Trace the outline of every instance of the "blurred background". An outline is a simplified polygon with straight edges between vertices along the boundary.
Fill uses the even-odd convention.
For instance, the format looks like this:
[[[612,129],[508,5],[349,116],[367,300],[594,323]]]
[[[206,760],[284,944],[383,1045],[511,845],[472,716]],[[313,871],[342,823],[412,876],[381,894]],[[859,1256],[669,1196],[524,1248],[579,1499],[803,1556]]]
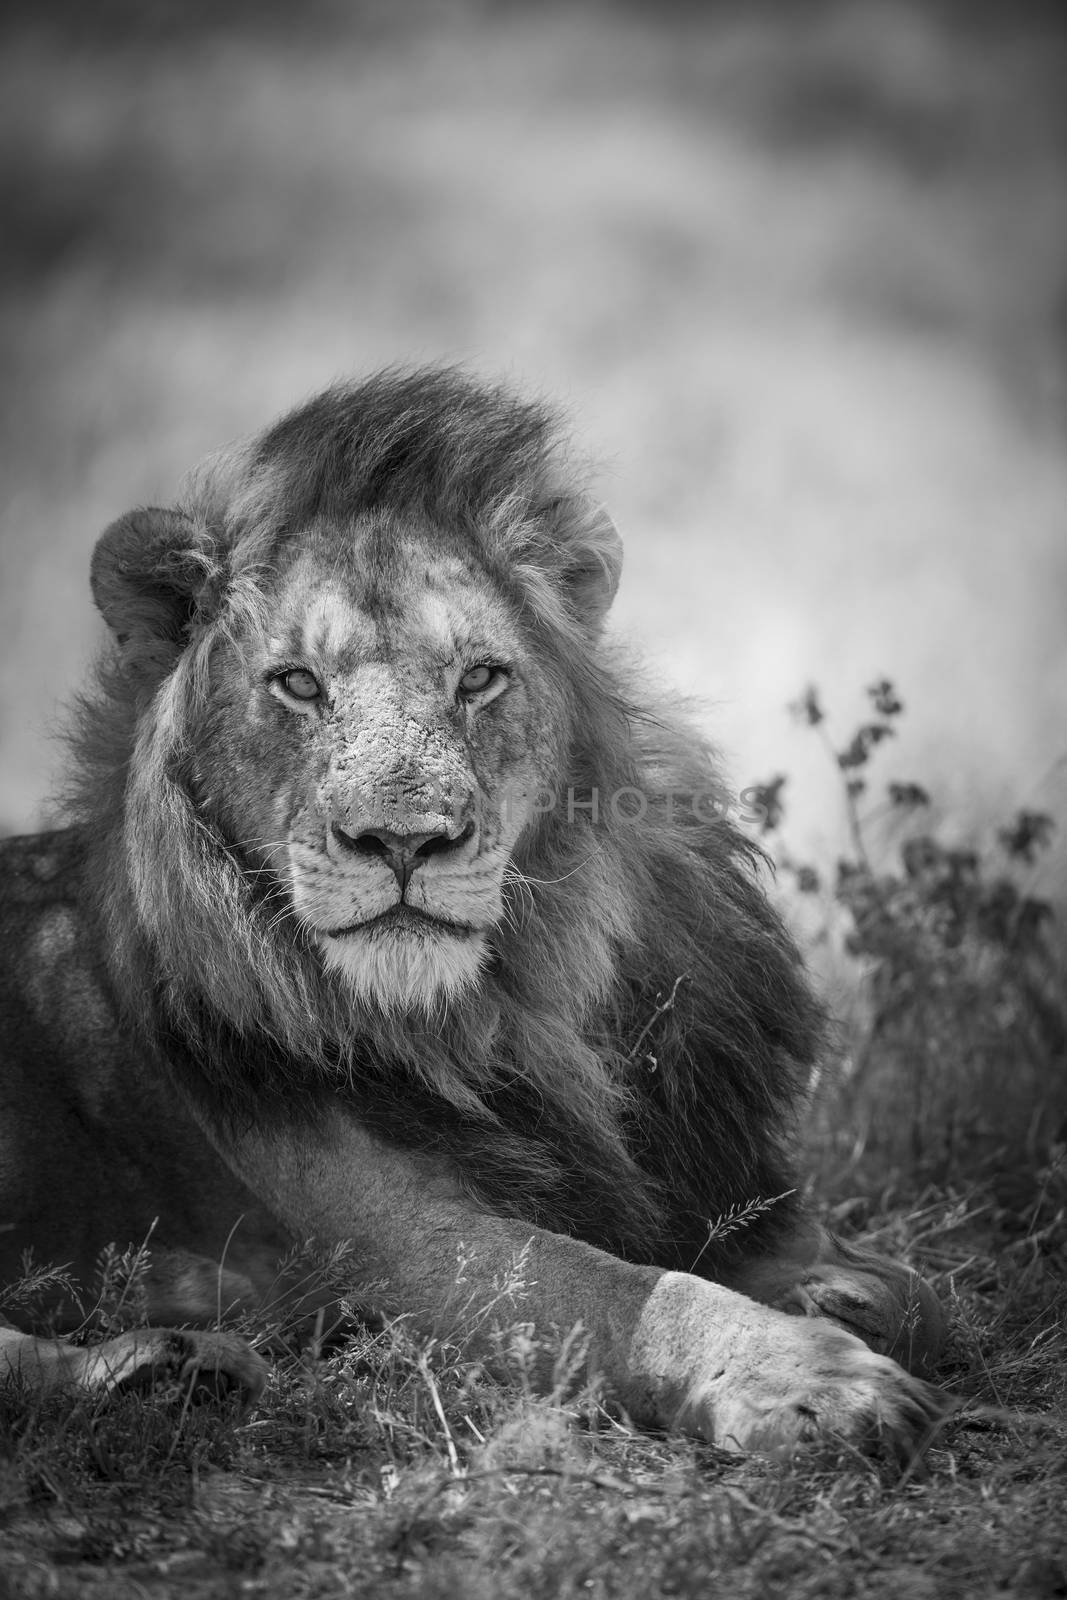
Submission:
[[[725,751],[737,789],[767,781],[785,815],[766,841],[779,858],[778,886],[841,1020],[805,1129],[808,1166],[834,1227],[925,1263],[957,1325],[946,1369],[983,1402],[938,1469],[958,1544],[909,1546],[900,1592],[1063,1594],[1062,1548],[1053,1560],[1063,1453],[1038,1417],[1062,1392],[1067,1220],[1067,1005],[1062,932],[1067,920],[1067,7],[1059,0],[99,0],[0,0],[0,337],[7,399],[0,411],[0,834],[46,823],[65,756],[53,732],[102,637],[88,590],[89,553],[101,528],[135,503],[168,503],[189,466],[334,380],[400,361],[456,360],[560,402],[628,548],[615,626],[644,650],[659,678],[700,699],[703,722]],[[114,1550],[114,1510],[86,1521],[68,1459],[46,1480],[35,1426],[29,1504],[62,1487],[64,1563]],[[870,1549],[877,1485],[831,1508],[862,1507],[856,1548]],[[887,1588],[864,1556],[863,1593]],[[467,1531],[436,1542],[455,1562]],[[814,685],[806,721],[786,709]],[[884,1504],[906,1542],[900,1499]]]
[[[0,423],[0,829],[39,825],[64,756],[48,730],[100,639],[87,588],[88,557],[99,529],[135,502],[168,501],[187,466],[332,380],[394,361],[459,360],[559,400],[591,457],[629,553],[616,625],[642,644],[661,676],[698,695],[738,785],[788,772],[786,833],[797,849],[832,856],[845,822],[834,764],[785,709],[811,681],[846,736],[875,677],[890,676],[907,708],[879,774],[923,782],[946,829],[974,835],[1018,805],[1063,813],[1067,781],[1067,607],[1065,39],[1055,6],[894,0],[511,4],[480,0],[354,0],[293,6],[223,0],[109,0],[95,6],[7,2],[0,68],[3,347],[7,400]]]

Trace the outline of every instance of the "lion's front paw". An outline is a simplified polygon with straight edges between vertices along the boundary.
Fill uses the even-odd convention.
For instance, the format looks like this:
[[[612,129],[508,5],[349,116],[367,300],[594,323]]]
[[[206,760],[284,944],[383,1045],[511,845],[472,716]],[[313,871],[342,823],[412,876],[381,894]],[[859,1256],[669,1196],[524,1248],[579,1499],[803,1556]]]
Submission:
[[[190,1390],[195,1397],[220,1398],[236,1393],[244,1410],[250,1408],[260,1396],[270,1371],[269,1365],[240,1337],[223,1331],[183,1333],[178,1337],[188,1342],[178,1374],[179,1382]]]
[[[235,1393],[244,1411],[253,1405],[264,1388],[270,1366],[239,1336],[223,1331],[137,1329],[85,1351],[81,1383],[86,1388],[113,1391],[148,1385],[173,1385],[175,1397],[219,1399]]]
[[[936,1388],[907,1374],[897,1363],[876,1353],[855,1336],[825,1322],[805,1321],[768,1314],[769,1326],[749,1332],[750,1346],[710,1379],[694,1384],[684,1407],[694,1421],[710,1422],[713,1440],[726,1448],[779,1452],[817,1441],[838,1441],[863,1450],[886,1449],[903,1461],[920,1452],[948,1404]]]
[[[945,1396],[845,1330],[826,1320],[802,1318],[764,1307],[728,1289],[670,1272],[661,1278],[643,1311],[633,1355],[659,1394],[662,1419],[728,1449],[779,1452],[819,1440],[840,1442],[864,1450],[884,1448],[900,1459],[909,1459],[922,1449],[935,1426],[951,1407]]]

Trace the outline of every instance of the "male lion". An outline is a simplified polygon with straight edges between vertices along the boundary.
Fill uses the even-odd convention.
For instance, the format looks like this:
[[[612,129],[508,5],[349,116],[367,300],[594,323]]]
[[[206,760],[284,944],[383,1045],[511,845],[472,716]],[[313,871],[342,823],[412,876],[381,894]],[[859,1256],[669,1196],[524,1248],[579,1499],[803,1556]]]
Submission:
[[[115,640],[78,714],[69,829],[4,845],[3,1084],[0,1093],[0,1274],[16,1275],[24,1249],[87,1273],[103,1243],[151,1241],[146,1300],[153,1321],[218,1326],[218,1311],[256,1303],[290,1240],[352,1241],[352,1292],[374,1283],[379,1311],[446,1332],[465,1309],[473,1355],[489,1351],[491,1319],[530,1321],[547,1335],[584,1329],[590,1366],[638,1422],[683,1427],[729,1448],[779,1448],[820,1435],[914,1450],[942,1410],[938,1394],[918,1377],[939,1348],[942,1318],[929,1288],[902,1267],[843,1246],[804,1217],[785,1149],[789,1120],[820,1042],[821,1018],[792,944],[753,876],[755,849],[733,824],[711,752],[671,701],[643,687],[625,653],[601,635],[621,566],[617,533],[565,471],[543,409],[449,370],[395,371],[331,390],[197,472],[178,510],[137,509],[106,530],[92,558],[92,589]],[[264,1364],[233,1335],[148,1329],[88,1350],[4,1326],[0,1365],[32,1385],[115,1385],[162,1363],[190,1373],[213,1368],[254,1397]],[[509,1302],[499,1289],[522,1254],[526,1287]],[[747,1207],[745,1226],[711,1226]]]

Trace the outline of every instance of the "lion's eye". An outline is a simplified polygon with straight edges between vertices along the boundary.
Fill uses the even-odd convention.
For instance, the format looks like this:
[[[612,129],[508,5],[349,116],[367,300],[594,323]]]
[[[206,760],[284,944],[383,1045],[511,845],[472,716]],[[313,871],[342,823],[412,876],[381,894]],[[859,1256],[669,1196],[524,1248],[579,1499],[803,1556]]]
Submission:
[[[304,669],[294,669],[279,675],[277,680],[285,691],[294,699],[308,702],[320,697],[321,693],[320,685],[312,673]]]
[[[460,691],[465,694],[476,694],[488,687],[495,675],[494,668],[483,664],[470,669],[460,680]]]

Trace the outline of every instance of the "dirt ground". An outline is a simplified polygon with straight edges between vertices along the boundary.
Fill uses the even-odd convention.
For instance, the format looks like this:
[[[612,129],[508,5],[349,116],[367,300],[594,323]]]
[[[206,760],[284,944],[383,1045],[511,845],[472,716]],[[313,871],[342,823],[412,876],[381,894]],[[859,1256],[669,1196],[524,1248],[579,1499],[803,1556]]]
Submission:
[[[9,397],[0,420],[0,828],[20,829],[41,819],[64,756],[44,732],[98,640],[85,577],[96,533],[129,504],[167,499],[193,461],[332,379],[394,361],[456,359],[559,398],[592,457],[629,551],[617,625],[645,641],[667,677],[704,698],[739,785],[777,770],[791,773],[791,824],[806,847],[834,849],[841,822],[832,776],[783,708],[811,680],[849,723],[872,676],[891,674],[910,710],[887,773],[930,785],[960,828],[1016,804],[1062,809],[1067,769],[1067,483],[1063,333],[1067,191],[1058,107],[1065,53],[1052,8],[868,3],[532,6],[481,4],[275,8],[132,6],[113,0],[88,24],[76,7],[9,7],[0,70],[4,236],[0,331]]]

